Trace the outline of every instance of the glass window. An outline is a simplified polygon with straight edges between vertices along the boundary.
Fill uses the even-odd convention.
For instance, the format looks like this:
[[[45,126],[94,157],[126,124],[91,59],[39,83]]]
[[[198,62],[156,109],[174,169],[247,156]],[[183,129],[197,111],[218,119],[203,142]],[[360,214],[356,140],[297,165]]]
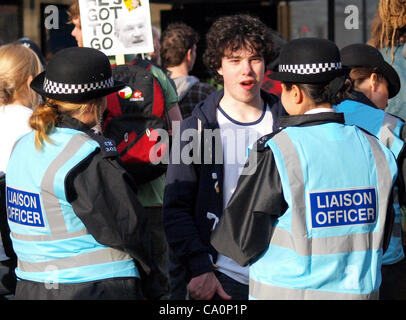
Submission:
[[[338,47],[340,48],[353,43],[366,43],[369,39],[372,21],[379,4],[379,0],[335,0],[335,41]]]
[[[21,8],[21,4],[17,1],[4,1],[1,5],[0,3],[0,45],[14,41],[21,37],[22,33]]]
[[[328,2],[325,0],[315,0],[313,1],[289,1],[291,16],[291,33],[290,38],[292,39],[304,37],[311,37],[328,38]]]

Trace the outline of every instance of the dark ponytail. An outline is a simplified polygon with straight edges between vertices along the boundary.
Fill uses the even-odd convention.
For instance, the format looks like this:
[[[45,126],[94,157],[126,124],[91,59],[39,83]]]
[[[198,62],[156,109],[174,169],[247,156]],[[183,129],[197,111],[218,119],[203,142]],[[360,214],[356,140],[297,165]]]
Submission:
[[[297,85],[300,89],[304,91],[313,101],[316,106],[323,104],[328,103],[332,105],[336,105],[345,99],[349,94],[352,89],[352,84],[351,80],[346,77],[348,76],[340,76],[327,83],[308,84],[287,82],[284,83],[287,90],[291,90],[293,84]]]

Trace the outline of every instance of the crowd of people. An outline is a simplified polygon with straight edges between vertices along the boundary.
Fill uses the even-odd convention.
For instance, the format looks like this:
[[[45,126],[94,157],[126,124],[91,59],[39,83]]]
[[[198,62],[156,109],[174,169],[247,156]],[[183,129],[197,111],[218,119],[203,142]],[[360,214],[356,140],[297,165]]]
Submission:
[[[406,140],[404,83],[406,76],[404,48],[406,19],[399,0],[380,0],[369,43],[355,43],[339,49],[333,41],[319,38],[302,38],[286,41],[257,18],[247,14],[224,15],[216,19],[205,35],[204,63],[221,89],[216,88],[190,74],[195,63],[200,35],[183,22],[171,23],[161,34],[154,28],[155,52],[149,54],[151,60],[127,55],[124,69],[101,51],[83,46],[79,1],[74,0],[68,11],[78,46],[59,50],[47,63],[27,39],[0,46],[0,124],[3,152],[0,158],[1,206],[0,262],[10,268],[7,287],[16,299],[244,300],[299,299],[406,299],[406,262],[403,237],[406,221],[405,152]],[[149,164],[128,158],[146,147],[149,154]],[[159,129],[165,129],[169,136],[169,144],[155,136]],[[126,129],[144,122],[142,130],[136,133]],[[159,152],[161,163],[153,163],[150,155]],[[143,71],[152,77],[137,77],[135,73]],[[155,81],[138,83],[141,78]]]

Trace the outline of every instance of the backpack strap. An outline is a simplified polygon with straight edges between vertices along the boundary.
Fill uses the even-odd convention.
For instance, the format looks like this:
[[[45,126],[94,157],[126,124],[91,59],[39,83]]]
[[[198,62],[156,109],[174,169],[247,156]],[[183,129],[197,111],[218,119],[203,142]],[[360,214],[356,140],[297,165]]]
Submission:
[[[151,71],[152,66],[151,62],[145,59],[142,59],[136,58],[129,64],[136,65],[137,65],[147,70],[147,71]],[[165,101],[163,101],[164,107],[164,118],[166,125],[167,130],[169,135],[172,136],[172,125],[171,121],[169,117],[168,111],[166,108]],[[155,80],[154,83],[155,86],[159,86],[154,88],[154,91],[157,90],[161,91],[164,98],[165,100],[165,95],[162,88],[161,84],[157,77],[151,72],[151,74]],[[161,68],[158,65],[157,68]],[[171,81],[169,77],[168,76],[169,81]]]
[[[152,67],[152,64],[149,60],[136,58],[128,64],[132,65],[136,65],[141,67],[145,69],[150,72]],[[171,122],[169,118],[168,112],[165,106],[165,101],[163,101],[164,107],[163,111],[167,129],[170,136],[172,135],[172,126]],[[164,99],[165,99],[165,95],[160,82],[156,76],[151,72],[151,74],[155,81],[154,82],[154,93],[157,89],[158,90],[160,91],[163,98]]]
[[[132,65],[137,65],[144,68],[145,69],[149,71],[150,71],[152,65],[148,60],[136,58],[136,59],[127,64]]]
[[[200,155],[201,159],[201,161],[203,161],[202,144],[203,137],[202,130],[202,123],[201,119],[197,118],[197,122],[198,138],[198,151]]]
[[[198,179],[200,179],[200,173],[201,165],[204,160],[203,148],[202,147],[203,143],[202,142],[204,138],[203,135],[203,128],[201,119],[197,118],[197,123],[198,141],[198,146],[197,150],[200,155],[200,163],[194,163],[194,166],[197,172],[197,177],[199,177]]]

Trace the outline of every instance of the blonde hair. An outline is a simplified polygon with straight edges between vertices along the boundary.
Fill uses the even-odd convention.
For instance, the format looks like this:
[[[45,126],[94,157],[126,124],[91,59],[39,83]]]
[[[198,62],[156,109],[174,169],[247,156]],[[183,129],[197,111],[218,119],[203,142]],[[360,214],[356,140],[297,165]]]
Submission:
[[[393,63],[394,57],[394,47],[397,42],[405,43],[406,28],[406,0],[380,0],[378,10],[374,18],[371,30],[371,38],[367,43],[379,49],[386,47],[391,47],[391,58]]]
[[[73,0],[73,1],[69,8],[67,13],[68,13],[69,20],[68,23],[73,24],[73,19],[75,19],[79,18],[79,21],[80,19],[80,12],[79,1],[77,0]],[[79,22],[79,26],[81,29],[80,21]]]
[[[36,53],[30,49],[20,44],[8,44],[0,47],[0,105],[5,105],[10,104],[17,100],[27,99],[27,94],[29,98],[28,107],[34,108],[38,102],[38,95],[28,87],[27,82],[30,76],[35,77],[42,71],[42,65]]]
[[[41,103],[34,111],[30,118],[29,123],[32,129],[35,130],[35,145],[37,149],[42,149],[45,141],[52,144],[52,140],[48,137],[54,130],[60,116],[65,114],[71,116],[79,116],[85,114],[88,110],[92,110],[94,117],[98,122],[101,116],[104,97],[101,98],[97,98],[83,103],[74,103],[58,101],[56,100],[47,98],[45,102]]]

